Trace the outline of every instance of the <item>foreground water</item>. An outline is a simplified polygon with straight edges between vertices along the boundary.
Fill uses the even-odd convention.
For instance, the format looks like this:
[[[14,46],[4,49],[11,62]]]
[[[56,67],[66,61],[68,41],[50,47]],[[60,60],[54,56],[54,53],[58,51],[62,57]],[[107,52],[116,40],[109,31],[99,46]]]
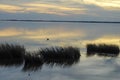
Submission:
[[[100,57],[98,56],[86,57],[86,44],[89,43],[99,43],[114,44],[120,46],[120,24],[108,24],[92,23],[94,24],[86,23],[51,23],[43,22],[39,23],[25,22],[0,22],[0,43],[6,43],[19,44],[24,45],[27,49],[27,51],[35,51],[41,48],[44,48],[54,46],[60,46],[64,47],[71,46],[80,48],[81,56],[79,61],[80,62],[71,66],[64,67],[59,65],[57,66],[44,65],[43,64],[42,69],[40,69],[35,72],[29,72],[31,71],[25,72],[21,71],[23,67],[23,65],[19,66],[11,66],[7,67],[3,66],[0,66],[0,80],[27,80],[25,79],[31,80],[29,79],[36,80],[48,80],[46,79],[53,80],[62,80],[60,79],[69,80],[81,80],[79,79],[86,80],[119,80],[120,72],[120,60],[119,56],[115,58],[116,57]]]

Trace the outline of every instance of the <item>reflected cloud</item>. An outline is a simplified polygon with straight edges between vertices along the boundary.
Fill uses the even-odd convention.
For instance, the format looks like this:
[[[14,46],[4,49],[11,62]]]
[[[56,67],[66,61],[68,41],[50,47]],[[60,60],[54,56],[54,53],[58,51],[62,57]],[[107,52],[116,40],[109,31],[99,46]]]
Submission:
[[[115,35],[111,36],[113,35],[108,35],[101,37],[94,40],[87,40],[83,41],[84,46],[85,45],[89,43],[91,43],[95,44],[93,43],[98,44],[103,43],[107,44],[111,44],[120,45],[120,39],[119,35],[117,36],[118,35],[114,36]]]
[[[56,28],[54,29],[45,29],[41,30],[40,28],[40,30],[36,30],[28,31],[26,33],[27,37],[26,35],[25,38],[36,39],[41,39],[50,38],[54,39],[67,38],[79,37],[83,37],[85,34],[84,35],[83,31],[78,32],[80,31],[78,31],[74,32],[76,31],[72,31],[72,32],[68,30],[68,31],[63,30],[65,29],[59,29],[59,31],[55,31],[58,29]]]
[[[38,29],[40,28],[32,30],[28,29],[24,29],[24,30],[20,28],[19,29],[13,28],[7,28],[5,29],[1,29],[0,32],[0,37],[4,37],[15,36],[22,37],[20,38],[32,39],[36,40],[41,39],[52,38],[53,39],[68,38],[79,37],[83,37],[85,35],[83,31],[81,30],[77,30],[79,31],[75,30],[76,31],[73,30],[71,31],[66,28],[57,28],[47,29],[48,28],[44,29]],[[59,29],[59,31],[57,30]]]
[[[23,34],[22,32],[23,31],[19,29],[19,30],[15,28],[7,28],[5,29],[1,29],[0,32],[0,37],[6,37],[13,36],[17,36]]]

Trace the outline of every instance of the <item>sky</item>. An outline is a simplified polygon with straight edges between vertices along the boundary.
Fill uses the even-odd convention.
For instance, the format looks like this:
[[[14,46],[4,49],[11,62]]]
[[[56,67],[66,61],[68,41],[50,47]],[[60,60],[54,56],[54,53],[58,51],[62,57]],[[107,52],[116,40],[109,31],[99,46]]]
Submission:
[[[120,21],[120,0],[0,0],[0,19],[36,19],[53,20],[92,20],[109,21]]]

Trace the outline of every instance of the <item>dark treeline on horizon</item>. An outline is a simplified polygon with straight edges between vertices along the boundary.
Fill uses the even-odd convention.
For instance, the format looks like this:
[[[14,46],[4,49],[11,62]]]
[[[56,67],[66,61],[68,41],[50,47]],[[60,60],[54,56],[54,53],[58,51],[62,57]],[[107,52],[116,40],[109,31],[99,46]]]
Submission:
[[[0,44],[0,66],[8,67],[11,66],[18,66],[23,65],[23,67],[22,71],[35,71],[42,68],[43,65],[53,66],[68,67],[73,65],[74,64],[78,63],[81,56],[79,48],[74,47],[70,46],[66,47],[54,47],[46,48],[42,48],[37,51],[31,52],[26,51],[25,47],[21,45],[15,44],[10,44],[4,43],[6,44]],[[87,54],[85,55],[90,56],[91,56],[95,55],[107,57],[116,57],[118,56],[120,51],[118,46],[116,45],[99,44],[88,44],[86,45],[87,49]]]
[[[1,19],[0,21],[17,21],[30,22],[64,22],[77,23],[118,23],[119,25],[120,21],[95,21],[93,20],[94,21],[90,20],[92,21],[88,20],[90,21],[86,20],[82,21],[83,20],[29,20],[25,19],[27,20],[19,19]]]

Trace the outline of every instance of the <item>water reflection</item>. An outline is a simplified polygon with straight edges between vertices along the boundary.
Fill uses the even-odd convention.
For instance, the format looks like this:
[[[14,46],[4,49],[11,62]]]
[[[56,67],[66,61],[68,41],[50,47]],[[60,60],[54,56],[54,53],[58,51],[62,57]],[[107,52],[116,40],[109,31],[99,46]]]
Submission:
[[[65,59],[57,60],[52,59],[45,62],[45,64],[49,65],[51,67],[57,66],[62,67],[69,67],[73,65],[74,64],[78,63],[79,61],[79,59],[75,60],[72,60],[68,59],[70,60]]]
[[[23,64],[22,60],[15,59],[7,60],[9,59],[5,59],[1,60],[0,58],[0,66],[6,67],[15,66],[17,67]]]

